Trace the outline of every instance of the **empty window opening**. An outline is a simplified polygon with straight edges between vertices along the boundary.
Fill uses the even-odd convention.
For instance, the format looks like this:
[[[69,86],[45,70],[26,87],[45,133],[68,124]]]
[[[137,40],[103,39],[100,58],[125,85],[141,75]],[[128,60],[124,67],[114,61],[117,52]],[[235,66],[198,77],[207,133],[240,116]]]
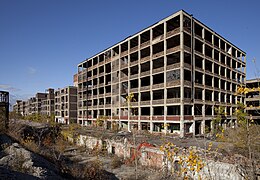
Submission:
[[[103,88],[99,88],[99,94],[104,94],[104,88],[102,87]]]
[[[89,59],[87,62],[87,67],[91,67],[92,65],[92,59]]]
[[[150,101],[151,99],[150,91],[146,92],[141,92],[141,101]]]
[[[180,27],[180,16],[176,16],[178,17],[175,17],[171,19],[166,22],[167,32],[168,32]]]
[[[219,101],[219,92],[216,92],[215,90],[214,95],[214,101],[220,102]]]
[[[205,85],[210,86],[212,86],[212,76],[206,74],[205,77]]]
[[[184,80],[189,81],[191,81],[191,71],[184,69]]]
[[[190,48],[191,46],[191,36],[185,33],[184,34],[184,45]]]
[[[138,60],[138,52],[137,52],[130,54],[130,62],[133,62]]]
[[[202,33],[203,29],[199,24],[195,23],[195,35],[202,37]]]
[[[174,98],[180,98],[180,87],[175,87],[177,88],[171,88],[167,89],[167,99]]]
[[[180,52],[176,52],[178,53],[172,53],[174,54],[167,55],[167,65],[175,64],[180,62]]]
[[[98,57],[95,57],[93,60],[93,66],[97,64],[98,62]]]
[[[191,88],[184,87],[184,98],[191,98]]]
[[[153,39],[159,36],[164,34],[164,24],[161,24],[157,26],[152,29],[152,30],[153,35],[152,33]]]
[[[210,101],[212,101],[212,91],[208,90],[205,90],[205,100]]]
[[[153,115],[164,115],[164,106],[159,106],[157,107],[153,107]]]
[[[96,118],[97,118],[97,110],[94,110],[93,113],[93,117]]]
[[[236,62],[233,58],[232,61],[232,68],[236,69]]]
[[[144,57],[150,56],[150,47],[148,47],[146,48],[141,50],[141,58],[146,58]]]
[[[225,80],[221,80],[221,89],[225,90]]]
[[[111,93],[111,85],[107,86],[105,86],[105,92],[107,93]]]
[[[93,76],[97,75],[97,69],[96,67],[93,71]]]
[[[167,109],[167,115],[180,115],[180,106],[168,106]]]
[[[107,84],[111,82],[111,74],[105,76],[106,81],[106,85]]]
[[[139,40],[138,36],[135,37],[130,40],[130,48],[133,48],[138,46],[138,42]]]
[[[164,42],[159,42],[161,43],[158,43],[152,46],[153,50],[153,55],[158,53],[164,51]]]
[[[98,101],[99,100],[95,99],[93,101],[93,105],[97,105]]]
[[[164,67],[164,58],[162,57],[154,60],[153,61],[153,69]]]
[[[150,70],[150,61],[142,64],[141,65],[141,72],[145,72]]]
[[[92,71],[88,71],[87,73],[87,77],[91,77],[92,75]]]
[[[145,115],[149,116],[150,114],[150,107],[141,107],[141,115]]]
[[[93,79],[93,84],[94,86],[97,85],[97,78]]]
[[[189,29],[190,31],[191,25],[191,19],[188,17],[184,15],[183,18],[183,27]]]
[[[106,73],[110,73],[111,71],[111,63],[109,63],[105,65],[105,71]]]
[[[99,73],[103,73],[104,71],[104,66],[100,66],[99,69]]]
[[[203,43],[200,41],[196,39],[195,42],[195,51],[197,51],[201,53],[203,53]]]
[[[99,99],[99,105],[104,105],[104,98],[100,98],[102,99]],[[102,115],[103,115],[103,114],[102,113]]]
[[[150,41],[150,30],[147,31],[141,34],[141,44],[146,42],[149,41]]]
[[[191,54],[189,53],[184,52],[184,63],[190,64],[191,66]]]
[[[221,53],[221,63],[225,64],[225,58],[226,56],[225,55]]]
[[[141,79],[141,87],[148,86],[150,86],[150,76],[142,78]]]
[[[199,72],[196,71],[195,74],[195,83],[202,84],[203,84],[203,74]]]
[[[106,97],[106,104],[111,104],[111,97]]]
[[[134,79],[136,80],[131,80],[130,83],[130,88],[138,88],[138,79]]]
[[[235,57],[236,57],[236,49],[232,47],[232,56]]]
[[[107,116],[111,116],[111,109],[105,109],[105,115]]]
[[[218,47],[219,47],[219,38],[216,36],[214,36],[214,45]]]
[[[205,60],[205,64],[206,70],[212,72],[212,64],[214,64],[210,61],[209,60]]]
[[[221,93],[221,102],[225,102],[225,94],[223,93]]]
[[[205,29],[204,33],[205,37],[204,37],[206,41],[207,41],[211,43],[212,43],[212,33]]]
[[[165,99],[164,98],[164,90],[155,90],[157,91],[153,91],[153,100]]]
[[[210,115],[211,117],[212,113],[212,106],[208,105],[205,105],[205,115]]]
[[[202,105],[200,104],[195,104],[194,107],[194,115],[202,115]]]
[[[214,73],[218,75],[220,74],[219,69],[219,65],[215,64],[214,65]]]
[[[175,80],[179,80],[180,78],[180,69],[178,69],[176,70],[168,71],[166,74],[166,82],[174,81]]]
[[[126,69],[121,70],[121,78],[128,76],[128,68],[124,68]]]
[[[225,51],[225,42],[222,40],[220,40],[220,46],[221,50]]]
[[[206,45],[205,46],[205,55],[211,58],[212,58],[212,48],[210,46]]]
[[[221,76],[225,76],[225,67],[222,67],[222,65],[220,70]]]
[[[179,46],[180,44],[180,35],[177,35],[175,36],[166,40],[168,41],[166,42],[167,44],[167,49],[173,48]]]
[[[202,94],[203,90],[200,88],[195,88],[195,99],[202,100]]]
[[[226,97],[226,102],[229,103],[230,103],[231,99],[231,95],[229,94],[227,94]]]
[[[203,58],[197,55],[195,55],[195,66],[202,69],[203,67]]]
[[[106,60],[110,58],[111,58],[111,50],[109,50],[105,52],[104,55]],[[105,60],[103,58],[98,61],[101,62]]]
[[[138,74],[138,65],[131,67],[130,70],[130,75]]]
[[[231,89],[231,83],[229,82],[227,82],[226,87],[226,88],[229,92]]]
[[[160,74],[153,75],[153,84],[157,84],[164,83],[164,73],[160,73]]]
[[[219,51],[215,50],[214,51],[214,59],[217,61],[219,61]]]
[[[192,106],[190,105],[184,105],[184,115],[192,115]]]
[[[127,51],[128,51],[128,41],[127,41],[122,44],[121,45],[121,53]]]
[[[121,85],[121,94],[127,94],[128,92],[128,81],[124,82],[122,82]]]
[[[104,82],[104,76],[100,77],[99,78],[99,84],[103,84]]]
[[[214,78],[214,86],[215,88],[219,88],[219,79],[215,77]]]
[[[118,46],[112,49],[112,55],[113,57],[119,55],[119,46]]]

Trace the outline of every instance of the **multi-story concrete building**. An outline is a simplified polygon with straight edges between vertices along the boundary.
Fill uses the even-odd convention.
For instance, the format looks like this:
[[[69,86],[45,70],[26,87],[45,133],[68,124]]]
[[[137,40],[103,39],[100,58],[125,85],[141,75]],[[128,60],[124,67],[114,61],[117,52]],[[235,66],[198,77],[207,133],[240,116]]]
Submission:
[[[233,114],[238,101],[244,102],[244,97],[236,96],[235,92],[239,84],[243,86],[246,74],[246,53],[205,25],[191,15],[182,10],[174,14],[108,48],[92,57],[85,60],[78,65],[78,123],[83,124],[90,124],[100,116],[106,116],[109,121],[116,121],[124,128],[130,129],[136,127],[140,130],[148,130],[152,132],[168,131],[170,133],[176,133],[182,136],[186,134],[204,134],[206,130],[211,128],[211,120],[218,113],[214,111],[215,107],[223,106],[226,112],[225,123],[230,124],[235,123],[235,118]],[[126,97],[131,93],[133,93],[135,101],[127,103]]]
[[[76,123],[77,121],[77,87],[71,86],[69,86],[62,89],[59,89],[55,91],[55,121],[59,123],[69,124],[72,123]]]
[[[13,106],[13,111],[22,115],[22,117],[25,113],[25,111],[26,105],[25,107],[26,102],[21,100],[17,100],[15,104]]]
[[[260,124],[260,79],[251,79],[246,81],[246,86],[249,90],[249,91],[246,95],[246,105],[247,105],[246,109],[250,119],[254,120],[255,123]]]
[[[38,93],[33,97],[29,98],[27,101],[17,100],[13,107],[13,110],[18,113],[19,113],[24,116],[35,114],[39,114],[51,116],[49,115],[54,114],[54,89],[49,88],[46,92],[47,93]]]
[[[49,88],[49,89],[46,90],[47,97],[45,98],[47,99],[43,99],[42,102],[41,106],[42,106],[41,110],[41,114],[48,115],[46,116],[51,116],[53,113],[53,116],[55,112],[54,103],[55,96],[54,93],[54,89]]]

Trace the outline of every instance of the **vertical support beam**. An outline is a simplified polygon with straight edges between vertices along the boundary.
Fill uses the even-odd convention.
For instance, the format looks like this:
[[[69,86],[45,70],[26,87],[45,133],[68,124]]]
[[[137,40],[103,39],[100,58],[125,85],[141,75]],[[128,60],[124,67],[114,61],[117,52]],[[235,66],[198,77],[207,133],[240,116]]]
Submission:
[[[180,103],[181,101],[180,108],[180,137],[184,137],[185,133],[184,124],[184,91],[184,41],[183,24],[183,11],[180,15],[180,45],[181,49],[180,58],[180,91]]]
[[[167,96],[166,81],[166,69],[167,63],[166,52],[167,46],[166,41],[167,25],[165,21],[164,23],[164,128],[165,134],[167,133],[168,129],[167,125],[166,127],[167,121],[166,123],[167,109],[167,105],[166,100],[167,102]]]

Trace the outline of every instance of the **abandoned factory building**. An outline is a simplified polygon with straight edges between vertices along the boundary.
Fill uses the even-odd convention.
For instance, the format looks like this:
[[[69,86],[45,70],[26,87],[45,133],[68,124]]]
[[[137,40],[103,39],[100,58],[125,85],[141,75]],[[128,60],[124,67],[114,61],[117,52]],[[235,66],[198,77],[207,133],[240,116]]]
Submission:
[[[105,117],[109,126],[113,122],[117,122],[121,127],[130,130],[134,128],[141,130],[147,130],[151,132],[163,132],[174,133],[184,136],[187,134],[203,134],[212,128],[212,120],[217,113],[215,107],[223,106],[225,110],[225,116],[223,122],[223,126],[233,126],[237,119],[232,115],[235,110],[237,102],[244,102],[245,97],[236,95],[237,86],[245,86],[246,68],[246,53],[186,12],[181,10],[143,30],[133,35],[78,64],[78,123],[85,125],[91,125],[100,117]],[[132,97],[128,102],[127,98],[131,93]]]

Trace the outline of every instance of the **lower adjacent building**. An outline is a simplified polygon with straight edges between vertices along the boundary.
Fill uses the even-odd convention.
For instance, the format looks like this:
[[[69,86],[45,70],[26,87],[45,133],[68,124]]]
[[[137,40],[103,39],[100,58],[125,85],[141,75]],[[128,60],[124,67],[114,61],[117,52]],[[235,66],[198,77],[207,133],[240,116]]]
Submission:
[[[72,86],[68,86],[68,87],[63,88],[55,91],[55,120],[56,122],[65,124],[76,123],[77,121],[77,87]]]
[[[251,79],[246,81],[246,86],[249,90],[249,91],[246,95],[246,105],[247,105],[246,109],[250,119],[252,119],[255,123],[260,124],[260,79]]]
[[[54,114],[54,89],[50,88],[44,93],[38,93],[33,97],[29,98],[27,101],[17,100],[13,107],[13,111],[22,115],[22,116],[26,116],[34,114],[40,114],[49,116],[52,114]]]

